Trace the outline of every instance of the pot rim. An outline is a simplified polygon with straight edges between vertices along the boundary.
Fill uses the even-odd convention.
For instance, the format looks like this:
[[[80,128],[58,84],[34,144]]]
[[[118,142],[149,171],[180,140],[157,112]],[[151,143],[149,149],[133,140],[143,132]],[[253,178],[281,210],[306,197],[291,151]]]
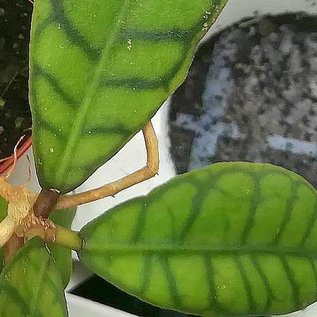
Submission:
[[[31,147],[32,143],[32,139],[31,137],[27,137],[21,144],[18,148],[17,151],[17,159],[19,158]],[[0,162],[0,175],[4,173],[13,165],[14,161],[14,156],[12,153],[12,155],[2,162]]]

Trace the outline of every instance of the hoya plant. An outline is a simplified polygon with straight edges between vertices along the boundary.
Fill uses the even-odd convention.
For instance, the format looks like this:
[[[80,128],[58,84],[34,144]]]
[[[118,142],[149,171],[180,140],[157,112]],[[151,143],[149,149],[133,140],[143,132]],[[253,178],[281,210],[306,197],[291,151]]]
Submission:
[[[0,178],[0,242],[4,265],[0,278],[0,316],[46,316],[63,317],[68,315],[63,292],[71,273],[71,250],[77,251],[79,258],[89,269],[125,291],[154,305],[201,316],[245,316],[283,314],[304,308],[317,299],[317,191],[301,176],[277,166],[252,163],[219,163],[179,176],[148,194],[117,206],[86,225],[78,232],[71,231],[70,226],[77,206],[115,194],[158,173],[159,160],[157,140],[150,120],[163,102],[184,80],[198,42],[225,6],[226,0],[169,1],[165,0],[35,0],[33,16],[30,51],[30,102],[32,107],[34,156],[38,178],[42,189],[40,193],[33,193],[25,186],[11,186],[7,179],[11,171]],[[72,194],[95,170],[110,159],[140,130],[143,131],[148,161],[144,168],[111,183],[84,193]]]

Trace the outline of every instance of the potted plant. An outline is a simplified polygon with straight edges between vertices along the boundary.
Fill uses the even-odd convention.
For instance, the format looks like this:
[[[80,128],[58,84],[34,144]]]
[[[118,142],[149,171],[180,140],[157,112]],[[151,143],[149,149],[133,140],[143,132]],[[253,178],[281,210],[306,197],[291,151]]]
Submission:
[[[250,163],[223,163],[178,177],[147,195],[122,204],[88,224],[78,233],[68,229],[68,224],[58,225],[54,217],[67,214],[56,211],[112,195],[156,174],[159,162],[155,132],[149,120],[163,101],[182,81],[189,66],[197,42],[225,5],[225,1],[212,3],[203,0],[197,3],[178,1],[170,2],[94,2],[90,3],[49,1],[36,3],[32,30],[30,92],[33,115],[35,161],[42,190],[38,196],[24,186],[14,187],[4,178],[0,178],[0,191],[2,198],[2,221],[0,227],[0,243],[6,248],[7,262],[0,277],[0,311],[3,316],[48,315],[67,316],[62,286],[69,279],[69,257],[64,252],[74,248],[85,265],[124,290],[156,305],[199,315],[251,315],[289,312],[303,307],[315,300],[315,250],[314,221],[316,193],[315,189],[300,176],[276,166]],[[105,161],[115,153],[141,128],[143,132],[148,156],[146,167],[100,188],[76,195],[65,195],[84,181]],[[301,226],[294,222],[293,216],[300,220]],[[154,62],[147,60],[150,52]]]

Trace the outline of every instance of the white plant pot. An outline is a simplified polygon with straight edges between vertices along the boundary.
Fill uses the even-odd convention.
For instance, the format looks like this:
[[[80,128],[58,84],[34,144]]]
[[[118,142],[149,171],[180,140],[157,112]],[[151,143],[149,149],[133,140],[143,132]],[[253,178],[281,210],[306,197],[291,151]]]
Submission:
[[[66,294],[66,298],[69,311],[69,316],[72,317],[130,317],[135,316],[113,308],[99,304],[89,300],[70,294]]]
[[[153,121],[159,140],[161,162],[159,175],[150,180],[119,193],[115,198],[107,198],[97,202],[89,204],[79,208],[73,225],[73,229],[78,230],[89,221],[110,208],[121,202],[136,196],[147,194],[153,188],[175,176],[175,170],[169,154],[168,121],[168,101],[158,112]],[[312,6],[313,1],[303,0],[229,0],[229,2],[218,20],[209,32],[206,38],[223,28],[236,22],[246,17],[253,17],[255,11],[259,14],[291,12],[306,11],[310,13],[317,13],[317,6]],[[77,191],[83,191],[100,186],[130,173],[143,166],[146,160],[144,144],[141,133],[138,133],[118,154],[102,167],[87,181]],[[81,298],[73,295],[67,294],[67,299],[70,312],[70,317],[128,317],[133,315],[102,305]],[[26,156],[18,161],[16,170],[12,178],[13,182],[19,184],[24,183],[27,177],[28,163]],[[288,315],[288,317],[317,317],[317,305],[313,305],[304,311]],[[75,285],[87,277],[87,273],[83,275],[73,276],[72,285]],[[35,190],[38,190],[33,163],[32,165],[33,175],[30,186]]]

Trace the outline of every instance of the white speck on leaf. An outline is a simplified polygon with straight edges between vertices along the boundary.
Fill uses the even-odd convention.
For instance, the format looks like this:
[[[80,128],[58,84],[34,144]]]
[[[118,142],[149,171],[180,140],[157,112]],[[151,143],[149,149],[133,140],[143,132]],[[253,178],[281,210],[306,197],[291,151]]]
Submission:
[[[130,50],[132,49],[132,40],[130,39],[128,39],[128,48],[127,46],[128,50]]]

